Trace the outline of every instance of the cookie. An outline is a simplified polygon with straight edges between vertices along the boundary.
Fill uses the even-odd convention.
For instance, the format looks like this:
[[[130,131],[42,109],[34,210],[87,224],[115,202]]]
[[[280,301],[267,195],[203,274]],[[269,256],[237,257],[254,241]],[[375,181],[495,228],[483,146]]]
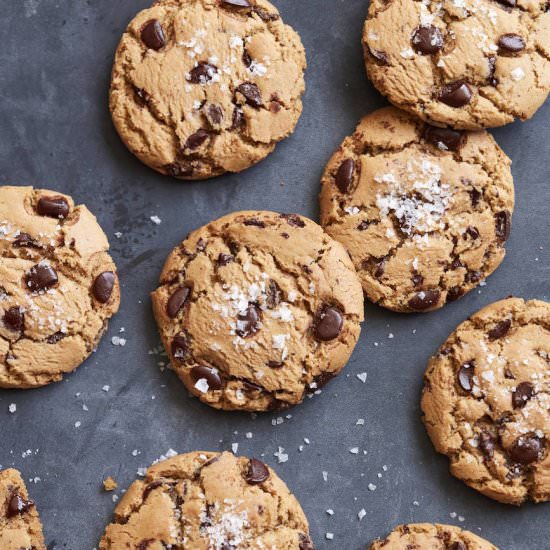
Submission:
[[[550,304],[535,300],[526,302],[516,297],[490,304],[460,325],[431,360],[427,369],[422,397],[423,419],[436,450],[450,457],[451,473],[484,495],[501,502],[518,505],[529,499],[535,502],[550,501],[550,453],[548,449],[550,433],[550,398],[548,391],[550,380]]]
[[[0,471],[0,549],[5,550],[46,550],[42,530],[42,525],[34,502],[30,499],[24,482],[19,472],[13,469]]]
[[[505,244],[510,232],[514,198],[510,161],[487,132],[463,132],[432,127],[404,112],[391,107],[378,110],[362,119],[353,135],[347,138],[330,160],[323,175],[320,201],[322,225],[327,232],[346,247],[352,257],[366,295],[371,301],[391,310],[402,312],[420,312],[431,311],[457,299],[477,286],[498,267],[505,255]]]
[[[395,105],[437,125],[463,129],[476,129],[501,126],[517,119],[525,120],[532,117],[545,100],[550,90],[550,15],[545,1],[529,2],[525,0],[445,0],[441,2],[406,0],[372,0],[362,36],[368,74],[376,88]]]
[[[361,287],[351,261],[342,246],[327,236],[317,224],[301,216],[253,211],[230,214],[195,231],[169,255],[161,276],[161,285],[152,295],[154,311],[164,345],[169,355],[173,368],[189,390],[207,404],[220,409],[258,411],[282,409],[301,402],[306,394],[317,390],[344,367],[358,339],[363,318],[363,304]]]
[[[498,550],[494,545],[472,533],[454,526],[437,524],[420,523],[418,524],[407,524],[398,526],[383,540],[378,539],[372,543],[369,550],[484,550]]]
[[[301,95],[304,91],[305,52],[298,34],[283,22],[276,8],[266,0],[160,0],[136,16],[124,34],[117,51],[112,75],[110,107],[114,124],[124,143],[141,161],[161,173],[185,180],[200,180],[231,172],[239,172],[262,160],[273,151],[277,143],[293,132],[302,111]]]
[[[22,187],[0,186],[0,388],[29,388],[41,386],[61,380],[62,376],[78,367],[92,352],[106,329],[109,318],[119,309],[119,289],[115,266],[107,251],[109,247],[107,239],[95,218],[85,206],[76,206],[70,197],[53,191]]]
[[[144,479],[133,483],[116,508],[114,522],[107,527],[100,544],[100,550],[121,550],[131,548],[186,548],[197,550],[253,549],[270,550],[315,550],[308,533],[308,522],[297,500],[272,470],[259,460],[235,456],[230,453],[195,452],[174,457],[149,467]]]

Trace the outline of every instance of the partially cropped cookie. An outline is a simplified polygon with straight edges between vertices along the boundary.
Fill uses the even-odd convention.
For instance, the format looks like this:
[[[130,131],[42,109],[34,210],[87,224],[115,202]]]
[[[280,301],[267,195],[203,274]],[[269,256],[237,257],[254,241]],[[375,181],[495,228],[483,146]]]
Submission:
[[[161,173],[185,180],[199,180],[230,172],[239,172],[260,161],[273,151],[277,143],[293,132],[302,111],[301,96],[304,90],[305,53],[298,34],[283,22],[276,8],[266,0],[160,0],[134,18],[123,36],[117,51],[113,70],[110,97],[110,107],[114,123],[124,143],[141,161]]]
[[[0,471],[0,549],[5,550],[46,550],[42,530],[42,525],[34,502],[30,499],[24,482],[19,472],[13,469]]]
[[[422,398],[424,422],[437,451],[449,456],[452,474],[490,498],[506,503],[519,505],[528,500],[539,502],[550,500],[550,453],[548,448],[550,431],[550,304],[535,300],[527,302],[516,298],[510,298],[487,306],[459,326],[430,361],[426,374]]]
[[[106,328],[110,318],[119,308],[119,287],[114,263],[108,253],[109,244],[96,219],[85,206],[75,204],[71,198],[54,191],[5,186],[0,188],[0,388],[32,388],[61,380],[64,373],[71,372],[83,362],[95,348]]]
[[[330,238],[317,224],[301,216],[253,211],[232,213],[195,231],[170,254],[161,275],[161,285],[152,295],[154,311],[163,341],[174,369],[190,391],[204,402],[216,408],[261,411],[285,408],[301,402],[308,392],[314,392],[342,369],[351,355],[360,333],[360,323],[363,319],[363,303],[361,287],[352,263],[342,246]]]
[[[378,539],[372,543],[368,550],[468,550],[498,550],[494,545],[472,533],[454,526],[438,524],[418,523],[420,524],[407,524],[398,526],[383,540]]]
[[[433,310],[459,298],[477,286],[498,267],[505,255],[505,243],[509,236],[514,205],[514,190],[509,159],[487,132],[464,132],[432,127],[404,112],[391,107],[378,110],[363,119],[352,136],[348,137],[329,161],[322,179],[321,206],[321,223],[327,232],[346,247],[352,258],[367,296],[371,301],[389,309],[402,312],[421,312]]]
[[[363,42],[368,74],[376,87],[394,104],[415,114],[425,120],[456,128],[475,129],[500,126],[518,119],[524,120],[532,117],[545,100],[550,90],[550,13],[545,1],[531,2],[524,0],[446,0],[440,2],[406,0],[372,0],[364,29]]]
[[[149,468],[144,478],[133,483],[116,508],[114,522],[108,526],[100,543],[100,550],[119,550],[149,548],[187,548],[195,550],[249,549],[314,550],[309,534],[308,522],[297,500],[272,470],[259,460],[235,456],[230,453],[195,452],[174,457]]]

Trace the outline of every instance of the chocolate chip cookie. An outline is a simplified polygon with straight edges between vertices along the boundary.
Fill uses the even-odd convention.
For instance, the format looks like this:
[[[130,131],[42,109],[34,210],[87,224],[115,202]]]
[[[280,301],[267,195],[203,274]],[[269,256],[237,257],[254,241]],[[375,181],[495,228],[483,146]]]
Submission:
[[[42,530],[42,525],[34,502],[30,499],[24,482],[19,472],[13,469],[0,471],[0,549],[5,550],[46,550]]]
[[[152,295],[154,311],[163,341],[174,369],[190,391],[204,402],[216,408],[258,411],[281,409],[301,402],[306,394],[317,390],[344,367],[358,339],[363,318],[363,303],[361,287],[352,263],[342,246],[325,234],[317,224],[301,216],[252,211],[233,213],[195,231],[169,255],[161,276],[161,285]]]
[[[516,298],[510,298],[487,306],[459,326],[430,361],[426,374],[422,398],[424,422],[437,451],[450,457],[452,474],[490,498],[506,503],[518,505],[529,499],[538,502],[550,500],[550,453],[548,447],[550,432],[550,304],[535,300],[526,302]]]
[[[110,104],[113,121],[124,143],[141,161],[161,173],[185,180],[199,180],[230,172],[239,172],[260,161],[273,151],[277,143],[293,132],[302,111],[301,96],[304,90],[305,53],[298,34],[283,22],[276,8],[266,0],[160,0],[136,16],[127,29],[117,50],[112,77]]]
[[[94,349],[105,330],[109,319],[119,309],[119,288],[115,266],[107,251],[109,247],[107,239],[95,218],[85,206],[77,206],[70,197],[53,191],[20,187],[0,186],[0,388],[32,388],[60,380],[64,374],[72,371],[82,363]]]
[[[406,0],[373,0],[370,4],[368,18],[364,27],[363,42],[368,74],[374,84],[393,104],[433,123],[464,129],[476,129],[500,126],[518,119],[524,120],[532,117],[545,100],[550,90],[550,14],[546,1],[528,2],[524,0],[445,0],[441,2]]]
[[[478,285],[498,267],[505,255],[505,243],[510,234],[514,195],[510,161],[487,132],[466,132],[437,128],[426,124],[406,113],[391,107],[378,110],[363,119],[352,136],[347,138],[329,162],[322,179],[321,206],[321,222],[326,231],[348,249],[359,275],[366,295],[371,301],[389,309],[402,312],[423,312],[433,310],[457,299]]]
[[[472,533],[454,526],[437,524],[418,523],[420,524],[407,524],[396,527],[385,539],[374,541],[368,550],[475,550],[498,550],[494,545]]]
[[[149,468],[144,479],[133,483],[116,508],[114,522],[107,527],[100,544],[100,550],[120,550],[130,548],[187,548],[195,550],[249,549],[314,550],[308,531],[308,522],[297,500],[275,473],[260,460],[234,456],[230,453],[195,452],[170,458]]]

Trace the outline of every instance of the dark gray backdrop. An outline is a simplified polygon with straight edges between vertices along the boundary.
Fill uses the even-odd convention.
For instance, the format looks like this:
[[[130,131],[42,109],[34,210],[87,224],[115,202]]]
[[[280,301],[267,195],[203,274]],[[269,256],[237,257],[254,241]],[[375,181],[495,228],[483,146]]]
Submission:
[[[122,307],[94,357],[62,383],[34,391],[0,391],[0,465],[21,468],[25,478],[42,478],[28,487],[38,503],[50,549],[92,550],[115,509],[110,495],[101,491],[101,479],[112,474],[124,490],[135,478],[137,467],[146,466],[170,448],[180,451],[230,449],[232,443],[239,443],[238,453],[261,456],[278,471],[301,502],[310,521],[313,538],[319,549],[358,550],[400,522],[435,521],[459,524],[489,538],[503,550],[541,550],[550,548],[549,505],[528,505],[518,509],[491,502],[449,476],[447,460],[435,454],[420,421],[418,402],[425,362],[458,323],[485,304],[510,294],[547,299],[550,256],[547,246],[550,188],[548,130],[550,103],[541,109],[534,120],[495,131],[499,143],[513,159],[518,201],[506,261],[481,290],[438,312],[423,316],[393,314],[367,304],[363,335],[347,369],[319,396],[288,412],[293,416],[273,428],[271,413],[252,419],[250,415],[216,412],[190,398],[172,372],[158,370],[159,357],[147,353],[159,343],[147,293],[154,289],[164,258],[188,231],[232,210],[265,209],[300,213],[316,218],[320,175],[329,156],[363,115],[385,104],[365,77],[360,42],[361,26],[368,7],[365,0],[274,0],[286,19],[303,36],[309,63],[303,116],[294,135],[261,164],[241,174],[199,183],[174,182],[144,167],[125,150],[111,124],[106,100],[114,49],[129,19],[150,0],[0,0],[0,184],[47,186],[69,194],[90,206],[109,236],[122,281]],[[111,339],[124,326],[125,347],[113,347]],[[288,462],[278,465],[273,453],[281,446],[289,456]],[[369,372],[365,385],[355,377],[360,372]],[[154,214],[163,220],[158,227],[148,220]],[[8,414],[8,404],[17,403],[17,413]],[[367,516],[360,522],[356,514],[364,507]],[[365,418],[365,426],[355,426],[357,418]],[[325,532],[335,533],[332,541],[325,540]],[[350,454],[351,447],[359,447],[360,455]]]

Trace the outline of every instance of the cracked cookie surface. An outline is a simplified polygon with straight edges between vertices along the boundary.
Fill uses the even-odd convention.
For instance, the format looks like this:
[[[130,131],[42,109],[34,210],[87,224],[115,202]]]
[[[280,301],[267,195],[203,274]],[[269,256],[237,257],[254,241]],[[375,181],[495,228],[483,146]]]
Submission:
[[[454,526],[437,524],[418,523],[420,524],[407,524],[396,527],[385,539],[374,541],[368,550],[467,550],[499,550],[487,541],[470,532]]]
[[[363,43],[368,74],[374,84],[393,104],[435,124],[465,129],[476,129],[500,126],[518,119],[524,120],[532,117],[545,100],[550,90],[550,14],[546,0],[445,0],[436,2],[413,0],[372,0],[364,29]]]
[[[72,371],[82,363],[94,349],[105,330],[109,319],[119,308],[119,287],[114,263],[108,253],[108,241],[96,219],[85,206],[75,205],[71,197],[52,191],[22,187],[0,186],[0,388],[29,388],[41,386],[60,380],[64,374]]]
[[[224,550],[233,548],[256,550],[314,550],[309,534],[308,522],[297,500],[273,471],[259,460],[237,457],[230,453],[196,452],[177,456],[154,465],[148,469],[144,479],[133,483],[116,508],[114,522],[107,527],[100,544],[100,550],[124,550],[128,548],[188,550]]]
[[[114,123],[124,143],[141,161],[161,173],[182,179],[196,180],[244,170],[266,157],[278,142],[293,132],[302,111],[301,96],[304,90],[305,53],[298,34],[283,22],[276,8],[265,0],[162,0],[138,14],[130,24],[119,45],[113,69],[110,97],[110,107]]]
[[[42,525],[34,502],[30,499],[24,482],[19,472],[13,469],[0,471],[0,549],[5,550],[46,550],[42,530]]]
[[[518,505],[529,499],[538,502],[550,500],[550,454],[548,450],[548,438],[550,434],[550,303],[534,300],[526,302],[515,297],[488,305],[459,326],[430,361],[426,374],[422,398],[423,419],[436,450],[450,457],[452,474],[488,497],[506,503]]]
[[[354,267],[343,247],[324,233],[317,224],[301,216],[257,211],[232,213],[195,231],[169,255],[161,275],[161,285],[152,295],[154,311],[163,342],[175,371],[190,391],[204,402],[216,408],[258,411],[281,409],[301,402],[306,394],[314,392],[343,368],[350,356],[358,339],[363,318],[363,296]]]
[[[402,111],[390,107],[381,109],[363,118],[353,135],[346,139],[328,163],[323,176],[320,200],[321,223],[327,232],[346,247],[352,257],[366,295],[371,301],[394,311],[407,312],[431,311],[459,298],[477,286],[498,267],[505,255],[505,243],[509,235],[514,204],[514,191],[509,159],[487,132],[464,132],[432,127]]]

